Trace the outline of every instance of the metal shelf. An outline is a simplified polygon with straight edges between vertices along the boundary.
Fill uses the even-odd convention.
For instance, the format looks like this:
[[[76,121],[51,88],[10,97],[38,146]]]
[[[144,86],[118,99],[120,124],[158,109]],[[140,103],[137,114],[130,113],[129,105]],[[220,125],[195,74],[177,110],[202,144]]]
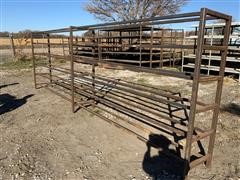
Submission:
[[[202,59],[205,59],[209,60],[209,58],[212,62],[212,60],[215,61],[213,60],[220,61],[221,61],[221,56],[207,55],[202,55]],[[240,56],[239,58],[235,57],[227,57],[227,62],[239,62],[240,64]],[[190,55],[184,55],[183,58],[195,59],[196,57],[196,55],[192,54],[188,54]]]
[[[218,71],[219,71],[219,67],[215,66],[202,65],[201,68],[201,69],[205,70]],[[240,69],[238,69],[226,67],[225,70],[225,72],[237,74],[240,74]],[[189,63],[185,65],[183,65],[183,67],[194,68],[195,64]]]

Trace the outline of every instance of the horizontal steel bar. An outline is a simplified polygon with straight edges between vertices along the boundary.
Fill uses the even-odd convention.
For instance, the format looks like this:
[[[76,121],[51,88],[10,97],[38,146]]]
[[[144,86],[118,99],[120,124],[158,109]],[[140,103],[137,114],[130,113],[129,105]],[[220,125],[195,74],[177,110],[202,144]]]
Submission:
[[[143,22],[136,24],[126,24],[115,26],[98,27],[88,28],[91,29],[98,29],[103,31],[105,30],[109,30],[107,31],[111,30],[113,31],[116,30],[121,31],[121,30],[123,31],[128,28],[140,28],[140,26],[144,26],[142,27],[149,26],[164,24],[168,24],[179,23],[187,22],[200,21],[200,20],[199,16],[198,18],[177,19],[164,20],[158,21],[149,21]]]
[[[135,83],[130,83],[125,81],[124,83],[124,81],[122,82],[118,80],[114,80],[107,78],[99,76],[97,76],[91,73],[84,73],[82,74],[89,75],[90,75],[99,79],[104,80],[109,82],[113,82],[123,86],[129,87],[133,89],[149,92],[152,94],[153,94],[166,97],[176,100],[181,101],[186,101],[187,99],[182,98],[178,96],[172,95],[168,93],[164,92],[159,92],[162,90],[158,89],[157,88],[157,92],[156,90],[148,89],[145,88],[140,86],[139,84]],[[187,108],[185,109],[190,108],[186,105],[183,105],[185,106],[181,106],[181,108]],[[178,104],[177,102],[176,104]]]
[[[206,156],[203,156],[195,160],[191,161],[189,167],[190,165],[190,169],[191,169],[202,163],[206,162],[209,158],[209,155],[204,155]]]
[[[51,47],[51,45],[56,46],[60,45],[59,46],[61,45],[62,47],[63,45],[67,46],[70,44],[62,43],[49,43],[45,42],[47,43],[32,43],[35,45],[47,45],[45,46],[50,45]]]
[[[104,47],[108,48],[106,47],[133,47],[137,48],[135,47],[150,48],[167,48],[184,49],[196,49],[197,46],[195,45],[184,45],[178,44],[180,45],[176,44],[155,44],[151,45],[150,43],[148,44],[106,44],[108,45],[103,44],[99,44],[98,47],[104,48]],[[125,52],[126,54],[129,52],[126,52],[122,51],[123,55]],[[104,54],[104,51],[103,52]]]
[[[116,102],[112,102],[106,99],[96,96],[95,96],[90,92],[83,91],[82,87],[79,88],[75,83],[75,90],[77,93],[76,88],[82,92],[87,94],[88,97],[91,97],[100,101],[106,103],[105,105],[111,104],[110,107],[116,107],[118,110],[119,108],[121,109],[125,112],[128,111],[130,116],[132,112],[135,116],[138,116],[144,119],[146,119],[151,122],[162,126],[166,129],[171,130],[178,134],[183,135],[184,135],[183,131],[177,128],[174,128],[169,125],[154,119],[142,114],[142,115],[137,112],[134,111],[125,107],[121,105],[117,105],[117,103]],[[171,119],[167,119],[176,123],[180,123],[175,120]],[[68,82],[69,89],[70,91],[70,82]],[[58,84],[61,82],[56,82],[56,81],[54,82]],[[96,91],[96,92],[100,93],[97,91]],[[125,109],[123,110],[122,107],[123,108]]]
[[[231,18],[231,16],[218,12],[210,9],[206,8],[206,14],[214,17],[221,18],[228,20],[232,19]]]
[[[219,76],[207,76],[205,77],[201,77],[199,80],[199,82],[205,82],[203,83],[215,81],[218,81],[222,78]]]
[[[150,110],[147,108],[134,104],[129,101],[127,101],[123,99],[116,98],[116,96],[114,96],[108,93],[109,92],[103,92],[105,93],[98,91],[100,90],[95,90],[92,88],[88,89],[95,93],[98,94],[102,95],[105,97],[103,98],[108,98],[108,97],[112,99],[117,101],[118,102],[125,103],[126,105],[130,105],[132,107],[137,108],[152,114],[165,119],[178,124],[186,125],[185,123],[181,122],[178,121],[172,118],[171,118],[168,116],[163,115],[155,112],[156,111]],[[89,87],[92,85],[85,86],[87,85],[83,85],[84,89],[87,89],[87,87]],[[78,82],[74,83],[77,84],[77,83]]]
[[[195,16],[200,16],[200,12],[193,12],[191,13],[186,13],[174,15],[163,16],[148,18],[136,20],[126,21],[117,22],[107,23],[98,24],[94,25],[78,26],[72,26],[73,31],[86,30],[95,28],[95,29],[100,27],[113,26],[123,24],[130,24],[142,22],[153,21],[161,20],[172,19],[185,18]],[[59,29],[56,29],[45,31],[34,32],[37,34],[46,33],[70,32],[70,28],[63,28]]]
[[[197,108],[196,110],[196,114],[199,113],[200,113],[208,111],[213,110],[217,107],[216,104],[208,104],[210,105],[206,105],[203,107]]]
[[[220,51],[224,51],[228,49],[228,46],[224,46],[210,45],[203,45],[203,49],[208,50],[213,50]]]
[[[138,86],[146,87],[151,89],[155,89],[155,91],[153,90],[146,89],[140,88],[141,90],[145,90],[159,95],[162,96],[177,100],[178,101],[190,102],[192,100],[188,98],[184,98],[177,96],[162,92],[164,91],[160,89],[153,86],[148,85],[138,84],[133,82],[125,81],[127,80],[122,80],[120,81],[124,82]],[[54,70],[67,74],[71,73],[70,72],[70,69],[61,67],[55,68],[57,67],[51,66],[51,69]],[[79,73],[85,75],[94,75],[91,73],[85,73],[78,71],[74,70],[74,73]],[[198,104],[202,106],[207,106],[207,104],[205,104],[199,101],[197,101],[197,105]],[[105,79],[106,80],[110,80],[106,78],[108,77],[100,76],[96,76],[99,78]],[[113,79],[110,81],[116,81],[119,79]],[[169,91],[169,93],[175,93],[177,92],[173,92]],[[49,66],[45,66],[43,67],[49,68]],[[208,76],[205,77],[208,78]],[[135,87],[133,86],[132,86],[133,88]],[[206,76],[202,77],[203,78]]]
[[[182,136],[183,136],[187,133],[175,127],[171,127],[171,125],[169,125],[163,122],[157,121],[159,120],[154,119],[142,114],[142,115],[135,111],[127,108],[118,104],[110,102],[109,100],[104,99],[100,97],[95,96],[91,93],[83,91],[81,88],[77,90],[81,90],[80,91],[76,91],[76,87],[75,89],[75,94],[76,92],[81,94],[81,93],[85,93],[87,97],[90,97],[96,99],[96,100],[101,102],[109,106],[109,103],[111,108],[116,107],[116,109],[120,110],[125,113],[126,113],[130,116],[138,117],[138,115],[141,119],[145,119],[143,120],[146,124],[146,120],[147,120],[152,123],[166,129],[174,132]],[[70,84],[68,84],[68,88],[70,91]]]
[[[154,96],[155,95],[148,95],[141,92],[138,92],[134,90],[125,88],[126,87],[132,87],[129,85],[120,83],[119,81],[118,84],[119,85],[123,85],[123,87],[121,87],[109,84],[95,79],[94,81],[97,83],[108,86],[112,88],[114,88],[125,91],[126,92],[130,92],[130,93],[138,95],[143,97],[148,98],[152,100],[157,101],[162,103],[171,104],[171,105],[177,107],[186,108],[186,109],[190,107],[188,106],[180,103],[172,102],[174,101],[169,101],[169,100]],[[73,75],[76,77],[82,77],[80,78],[90,79],[83,76],[85,75],[76,74]],[[117,81],[108,80],[108,82],[115,82]],[[103,79],[101,78],[97,77],[100,79]]]
[[[174,132],[182,136],[184,136],[187,134],[184,131],[174,127],[170,127],[172,126],[163,122],[161,122],[153,118],[151,118],[145,115],[128,108],[112,102],[103,98],[100,98],[90,93],[89,92],[87,96],[90,96],[98,101],[99,101],[107,105],[109,105],[109,107],[116,107],[116,109],[123,111],[123,112],[128,114],[130,116],[139,117],[145,121],[147,120],[147,121],[159,126],[163,128]]]
[[[133,65],[130,65],[122,63],[108,62],[102,60],[98,60],[92,59],[91,61],[78,58],[79,57],[75,57],[74,60],[76,62],[82,63],[99,65],[100,67],[109,68],[113,68],[121,70],[127,70],[125,69],[132,70],[138,72],[144,72],[161,75],[174,77],[181,78],[189,80],[192,80],[193,78],[193,74],[191,73],[178,72],[169,70],[161,69],[152,69],[144,67],[137,67]]]
[[[211,135],[214,131],[215,130],[209,130],[204,132],[203,132],[196,134],[198,135],[193,135],[192,142],[196,142],[202,139]]]

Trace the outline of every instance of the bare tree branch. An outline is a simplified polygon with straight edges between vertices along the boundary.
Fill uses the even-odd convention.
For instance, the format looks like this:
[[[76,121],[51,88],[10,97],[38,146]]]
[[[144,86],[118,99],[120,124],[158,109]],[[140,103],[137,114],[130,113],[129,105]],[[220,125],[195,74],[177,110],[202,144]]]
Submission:
[[[165,15],[169,15],[177,13],[183,5],[187,3],[188,0],[88,0],[90,1],[85,8],[86,10],[92,14],[98,19],[102,20],[103,21],[108,21],[131,20],[150,17],[160,16]]]

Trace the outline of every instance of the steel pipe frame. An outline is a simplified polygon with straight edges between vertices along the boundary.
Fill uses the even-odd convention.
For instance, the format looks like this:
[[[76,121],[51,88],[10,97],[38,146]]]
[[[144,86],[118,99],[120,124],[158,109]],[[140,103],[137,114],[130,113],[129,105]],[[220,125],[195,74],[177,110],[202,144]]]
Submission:
[[[200,12],[193,12],[191,13],[187,13],[172,15],[156,17],[148,18],[143,19],[139,20],[124,21],[120,22],[106,23],[93,25],[79,26],[70,26],[73,28],[68,28],[56,29],[47,31],[43,31],[35,32],[35,34],[44,33],[60,33],[64,32],[77,31],[93,29],[102,29],[114,26],[124,25],[129,24],[130,26],[128,27],[134,27],[132,24],[144,22],[151,22],[158,21],[157,24],[165,24],[186,22],[193,21],[198,21],[200,20],[199,15],[200,17]],[[209,15],[213,17],[211,18],[208,17],[208,19],[220,18],[219,17],[218,15],[224,15],[220,13],[218,13],[208,9]],[[224,18],[229,18],[230,16],[225,15]],[[189,18],[191,17],[199,17],[197,18]],[[168,20],[169,18],[169,22]]]
[[[196,103],[198,95],[199,82],[200,76],[201,56],[202,56],[204,36],[204,31],[206,19],[206,9],[201,9],[201,15],[200,13],[201,19],[201,20],[199,23],[198,39],[197,46],[197,53],[195,61],[194,77],[193,82],[191,99],[191,103],[189,115],[189,123],[188,127],[187,140],[185,150],[185,158],[189,164],[190,166],[191,151],[192,145],[192,141],[194,126],[195,115],[196,107]],[[188,166],[186,164],[185,169],[186,172],[188,167]]]
[[[167,60],[168,59],[162,60],[163,56],[163,48],[165,45],[165,48],[175,46],[173,45],[168,46],[170,45],[157,44],[153,44],[153,29],[155,29],[163,31],[168,31],[166,30],[172,31],[172,29],[166,29],[149,27],[145,26],[143,28],[140,22],[139,28],[135,28],[134,31],[139,31],[139,36],[133,35],[135,36],[124,36],[131,38],[131,39],[135,37],[139,39],[140,43],[132,45],[133,44],[121,44],[123,43],[117,44],[99,44],[102,48],[111,47],[117,47],[121,48],[126,47],[138,47],[139,50],[136,50],[136,52],[132,52],[116,51],[108,52],[110,51],[102,51],[101,54],[105,54],[105,55],[109,54],[113,55],[114,54],[125,54],[134,55],[138,54],[139,56],[139,61],[134,60],[116,59],[108,59],[104,58],[105,61],[111,61],[116,62],[116,61],[128,63],[139,63],[140,68],[143,64],[149,64],[149,68],[152,68],[152,64],[155,63],[159,63],[160,67],[162,66],[160,61],[164,62],[168,62],[172,60],[171,59]],[[126,32],[133,31],[131,28],[126,28],[125,26],[120,28],[116,27],[113,29],[111,28],[107,29],[102,30],[107,32],[114,31]],[[144,44],[142,43],[142,39],[146,40],[146,37],[150,38],[150,44]],[[142,60],[142,55],[148,55],[150,59],[146,60]],[[158,55],[160,56],[160,60],[156,60],[156,56],[154,61],[153,59],[153,55]],[[150,37],[149,35],[144,35],[142,31],[146,31],[150,33]],[[148,48],[147,52],[143,51],[142,52],[142,48],[144,51],[144,48]],[[114,36],[113,35],[113,39],[117,38],[122,37],[118,36]],[[105,37],[103,38],[112,38],[112,37],[103,36]],[[165,39],[171,38],[171,36],[169,37],[165,37]],[[153,48],[155,48],[155,52],[153,52]],[[176,29],[175,32],[180,29]],[[161,39],[161,42],[163,42],[163,39]],[[173,55],[174,57],[175,55],[175,51]],[[159,48],[161,48],[159,53]],[[178,46],[179,47],[183,48],[181,47],[183,46]]]
[[[101,95],[108,96],[116,100],[117,99],[110,94],[112,94],[111,92],[113,89],[120,90],[116,92],[118,92],[121,91],[133,94],[135,95],[137,93],[133,93],[123,89],[119,88],[116,86],[110,84],[109,86],[108,84],[104,82],[105,83],[98,82],[100,81],[94,81],[100,84],[98,85],[102,85],[113,88],[110,92],[107,93],[109,94],[104,94],[93,89],[88,89],[94,91],[97,93],[100,93]],[[162,117],[169,120],[169,121],[173,121],[175,123],[186,125],[185,123],[179,122],[175,120],[165,116],[158,114],[159,117]],[[162,104],[165,104],[166,105],[166,103],[162,103],[161,101],[153,100],[152,99],[148,97],[149,100],[158,102]],[[86,80],[90,80],[92,79],[83,76],[79,77]],[[113,83],[117,83],[115,84],[118,85],[120,84],[114,81],[107,81],[109,84],[109,82]],[[156,113],[152,111],[150,111],[148,112],[156,115]],[[180,108],[176,108],[179,109],[185,109],[184,107],[186,106],[182,105],[184,106]],[[167,103],[168,106],[169,104],[170,106],[171,102],[170,100],[169,103]],[[147,98],[143,96],[142,96],[138,96],[140,97]],[[124,98],[128,98],[127,96]],[[175,107],[174,105],[171,106]],[[140,109],[142,108],[140,107],[139,107]],[[125,103],[127,104],[126,101]],[[120,99],[119,101],[121,101]],[[146,105],[145,103],[144,105]]]
[[[94,64],[96,66],[114,69],[126,69],[138,72],[143,72],[155,74],[160,75],[168,76],[186,79],[187,80],[193,80],[193,74],[191,73],[185,73],[168,70],[160,69],[162,70],[151,69],[144,67],[137,67],[133,65],[128,65],[123,63],[111,62],[107,62],[103,60],[98,60],[96,57],[95,59],[91,58],[83,57],[86,59],[81,59],[81,57],[75,56],[73,56],[73,61],[76,63],[90,64]],[[64,56],[58,55],[50,55],[57,58],[65,59],[64,58]],[[66,56],[65,58],[69,61],[70,60],[70,56]],[[203,79],[208,77],[209,76],[202,76]],[[39,53],[35,55],[47,55],[45,54],[39,54]]]
[[[92,89],[91,86],[92,85],[85,86],[81,85],[81,86],[75,84],[75,93],[80,94],[84,96],[93,98],[107,106],[114,107],[116,107],[117,110],[121,110],[122,108],[122,113],[125,112],[127,112],[130,116],[130,112],[136,115],[133,116],[135,116],[137,115],[135,111],[132,110],[125,107],[121,107],[121,104],[119,104],[115,102],[108,99],[106,99],[100,96],[96,96],[96,95],[91,93],[94,91],[95,93],[99,93],[102,95],[107,96],[113,99],[114,97],[100,92]],[[157,124],[161,124],[167,129],[169,129],[183,136],[185,135],[184,130],[181,130],[177,128],[171,128],[171,125],[165,124],[165,123],[160,121],[153,118],[150,119],[149,117],[143,114],[139,114],[138,116],[142,117],[146,117],[144,119],[148,119],[149,122],[154,124],[153,125],[157,128],[158,128]],[[71,90],[70,81],[64,80],[65,87],[70,90]],[[59,82],[58,84],[57,81],[53,81],[57,84],[61,86]],[[174,121],[174,122],[179,124],[181,122]],[[119,102],[124,102],[124,100],[119,100]],[[148,123],[146,120],[145,121],[145,123]],[[58,78],[60,79],[59,76]],[[90,91],[85,91],[88,90]],[[135,108],[137,107],[136,105]],[[167,118],[166,116],[165,119]],[[46,78],[48,78],[47,76]],[[90,78],[89,80],[91,80]],[[123,110],[124,108],[124,112]],[[64,88],[64,85],[63,86]],[[115,99],[116,101],[116,98]],[[126,104],[126,101],[125,102]]]
[[[211,13],[211,15],[223,16],[224,19],[225,17],[226,22],[224,32],[223,46],[227,46],[226,47],[224,50],[221,55],[221,62],[219,72],[220,79],[219,80],[217,83],[217,88],[216,92],[215,101],[216,106],[213,113],[211,128],[214,132],[211,134],[208,147],[208,151],[209,157],[207,160],[206,165],[207,167],[211,167],[213,152],[214,145],[216,133],[218,117],[220,106],[222,91],[224,77],[224,73],[226,64],[226,59],[228,51],[228,42],[230,34],[230,31],[232,19],[231,17],[214,11],[208,10],[207,9],[207,14],[210,13]]]
[[[84,88],[81,86],[81,90],[91,90],[92,92],[91,85],[88,85],[88,87]],[[171,121],[173,120],[168,118],[168,117],[160,115],[161,114],[158,114],[160,118],[161,117],[165,119],[167,119]],[[69,80],[64,79],[60,77],[55,76],[53,77],[57,77],[59,79],[69,83]],[[90,84],[91,82],[90,83],[91,79],[90,77],[85,79],[89,81]],[[109,94],[105,95],[103,94],[101,95],[108,96],[114,99],[114,97],[112,96],[107,95]],[[172,122],[179,124],[181,122],[175,121]],[[152,112],[152,114],[158,115],[156,113]],[[86,74],[84,75],[88,76],[88,74]],[[106,80],[106,81],[111,82],[111,81]],[[96,93],[99,93],[97,90]],[[62,72],[61,69],[60,72]],[[63,71],[64,73],[66,72],[64,71]],[[140,106],[139,108],[141,109]],[[98,96],[97,98],[99,98]],[[143,108],[142,110],[144,110]],[[115,99],[116,101],[116,98]]]
[[[97,65],[102,67],[133,70],[139,72],[147,72],[161,75],[170,76],[187,79],[193,81],[192,94],[190,100],[190,107],[186,143],[184,159],[187,161],[185,171],[186,175],[189,167],[193,167],[205,161],[208,168],[211,166],[214,143],[216,132],[216,128],[220,104],[224,73],[226,61],[227,48],[231,22],[231,16],[220,13],[204,8],[202,8],[200,12],[189,13],[185,14],[175,15],[132,21],[113,23],[100,24],[91,26],[87,26],[73,27],[47,31],[38,32],[38,34],[70,32],[69,44],[70,48],[70,55],[66,58],[70,60],[70,69],[71,79],[69,88],[71,96],[72,111],[74,112],[76,103],[74,99],[77,87],[75,81],[76,74],[74,70],[74,63],[81,63],[92,64],[94,70],[93,70],[91,75],[94,86],[92,86],[89,93],[81,89],[81,93],[85,93],[86,97],[90,97],[95,100],[105,102],[95,94],[100,92],[95,88],[95,83],[98,83],[95,78],[95,66]],[[73,55],[73,32],[75,31],[93,29],[102,29],[112,27],[114,28],[123,26],[127,28],[141,25],[150,25],[172,23],[188,22],[190,21],[199,21],[197,45],[192,47],[180,45],[180,46],[169,45],[168,48],[185,48],[196,49],[197,55],[195,61],[195,68],[193,74],[187,74],[165,71],[167,70],[157,70],[136,67],[119,63],[115,63],[105,62],[98,57],[90,61],[76,57]],[[209,80],[217,80],[217,87],[215,100],[215,104],[213,107],[213,114],[211,128],[209,133],[202,131],[204,135],[198,139],[194,134],[195,129],[197,129],[194,125],[195,116],[197,111],[196,106],[198,103],[198,95],[199,83],[208,81]],[[203,49],[218,50],[222,52],[220,69],[219,74],[216,78],[210,78],[207,76],[201,77],[200,75],[201,57]],[[222,46],[210,46],[204,45],[204,32],[206,19],[207,20],[215,19],[224,19],[226,23],[226,27],[224,31],[224,40]],[[192,162],[190,160],[193,141],[198,141],[206,136],[210,136],[207,154]],[[35,88],[37,84],[36,79],[36,73],[35,58],[33,40],[31,40],[32,44],[33,69]],[[84,109],[89,110],[84,105],[79,105]],[[49,62],[49,69],[52,69],[51,62]],[[179,132],[175,130],[171,128],[172,132]],[[158,46],[159,49],[167,46]],[[132,110],[129,115],[133,113]],[[210,107],[205,109],[211,109]],[[162,124],[165,129],[166,127]],[[139,23],[135,24],[132,23]]]
[[[139,95],[143,98],[148,98],[149,100],[158,102],[162,104],[166,104],[171,105],[176,108],[189,109],[189,105],[187,105],[180,103],[175,103],[176,99],[178,101],[189,102],[189,100],[187,99],[182,98],[178,96],[172,95],[172,93],[160,92],[158,91],[162,91],[159,89],[153,90],[142,87],[137,84],[133,84],[133,86],[131,82],[125,82],[127,81],[120,82],[119,80],[115,80],[99,76],[95,76],[94,74],[90,73],[74,73],[74,77],[79,77],[86,80],[90,81],[92,79],[87,77],[88,76],[89,76],[95,79],[95,83],[106,86],[125,92],[134,94]],[[58,71],[62,73],[68,74],[68,71],[59,69],[52,67],[50,69]],[[122,86],[120,87],[109,84],[107,83],[117,83],[115,84]],[[148,91],[152,95],[148,95],[144,93],[142,93],[146,91]],[[58,77],[58,79],[64,80],[64,79],[55,75],[54,77]],[[170,99],[168,101],[166,98],[166,100],[161,97],[163,97]],[[170,101],[171,98],[173,100],[175,101],[171,101]],[[44,67],[48,68],[50,67],[46,66]]]
[[[126,122],[127,122],[140,129],[148,132],[150,132],[152,131],[141,126],[140,125],[133,122],[129,121],[118,115],[115,115],[118,117]],[[53,81],[55,84],[61,86],[59,87],[64,87],[68,89],[70,91],[68,92],[64,92],[71,96],[71,92],[70,81],[65,80],[61,79],[62,80],[65,82],[63,83],[68,82],[64,85],[60,85],[62,84],[57,82],[58,81]],[[48,87],[47,88],[57,95],[61,97],[70,102],[71,102],[71,98],[68,98],[60,93],[57,92]],[[106,121],[106,118],[108,122],[115,123],[113,124],[118,126],[117,127],[120,125],[104,116],[102,116]],[[150,125],[155,128],[160,130],[163,132],[170,133],[163,129],[158,129],[161,127],[159,127],[149,124]],[[80,105],[81,107],[81,108],[85,109],[90,112],[95,114],[95,112],[88,109],[86,109],[86,107]],[[182,150],[182,146],[173,142],[171,143],[177,147],[180,147]],[[93,106],[99,108],[102,110],[107,111],[105,112],[110,112],[105,109],[98,106]],[[132,133],[132,132],[131,130],[125,127],[124,126],[124,130],[127,130]],[[140,134],[137,134],[137,136],[142,138]],[[47,77],[46,75],[45,78],[49,79],[48,75]],[[76,105],[79,105],[79,103],[75,102]],[[79,87],[74,87],[77,89],[79,89]],[[80,91],[76,91],[78,95],[79,92]],[[86,97],[89,97],[87,94]],[[59,90],[63,91],[62,89]],[[136,133],[133,133],[134,134],[136,135]],[[81,90],[83,89],[81,88],[80,88]],[[112,114],[112,113],[113,112],[109,113]],[[58,78],[60,79],[59,76]],[[68,87],[65,86],[67,85]],[[96,115],[98,115],[97,113]],[[180,132],[179,130],[178,132]]]
[[[191,13],[187,13],[174,15],[164,16],[159,17],[147,18],[139,20],[125,21],[120,22],[106,23],[93,25],[79,26],[71,26],[73,31],[87,30],[100,27],[114,26],[118,26],[122,24],[131,24],[141,22],[150,21],[163,20],[168,19],[172,19],[177,18],[175,19],[181,18],[185,18],[195,16],[199,16],[200,14],[200,12],[193,12]],[[70,30],[71,28],[62,28],[60,29],[56,29],[47,31],[43,31],[35,32],[34,34],[54,33],[70,32]]]
[[[67,84],[68,86],[69,91],[71,89],[70,86],[70,80],[68,81],[64,80],[65,82],[69,82]],[[61,96],[61,97],[63,96],[58,93],[54,93]],[[83,90],[82,85],[80,89],[81,90]],[[150,131],[147,129],[145,129],[145,130],[150,132],[151,130]],[[180,146],[177,146],[178,147],[182,148],[181,144]],[[88,97],[89,97],[89,93],[88,95],[85,96]],[[88,88],[84,88],[86,91],[87,89]],[[67,97],[63,97],[65,100],[66,98]],[[90,95],[91,95],[91,91],[90,90]],[[194,138],[195,139],[196,139],[195,135]],[[48,75],[47,78],[49,78]],[[61,78],[60,78],[61,80],[63,79]],[[58,85],[60,84],[58,83],[57,83]],[[91,87],[91,86],[92,85],[88,86]],[[76,88],[79,89],[79,87]],[[69,100],[71,99],[66,99],[68,100]],[[139,126],[136,127],[139,128]],[[161,130],[161,131],[165,132],[162,130]],[[174,145],[176,146],[176,143]],[[106,105],[108,106],[107,103]],[[105,109],[104,111],[106,111]],[[124,113],[123,111],[122,113]],[[131,122],[130,124],[132,124]],[[91,89],[88,89],[89,90]]]
[[[163,90],[150,85],[140,84],[135,83],[130,81],[122,80],[120,81],[132,85],[136,85],[134,86],[129,86],[133,88],[133,89],[136,88],[145,91],[147,91],[158,95],[161,96],[175,100],[180,101],[186,102],[190,102],[192,100],[190,99],[181,97],[173,95],[176,92],[174,92],[167,90]],[[71,70],[67,68],[59,67],[51,66],[52,70],[55,70],[61,72],[61,73],[70,74]],[[84,75],[87,76],[96,76],[92,73],[88,73],[74,70],[74,76]],[[98,75],[97,77],[104,80],[114,82],[118,82],[119,84],[119,79],[113,78],[109,79],[109,77],[103,76],[102,75],[100,76]],[[201,106],[206,106],[207,104],[202,103],[204,102],[197,101],[197,104]],[[50,68],[47,66],[42,65],[42,67]],[[189,108],[189,106],[184,106],[185,108]],[[211,76],[208,77],[211,78]],[[205,82],[207,81],[202,81]]]
[[[218,17],[219,14],[204,8],[202,9],[201,10],[201,20],[199,23],[199,27],[196,54],[194,73],[193,85],[192,90],[192,98],[190,111],[189,116],[189,125],[187,137],[187,141],[185,153],[185,158],[189,163],[191,167],[190,159],[191,155],[192,141],[194,129],[194,123],[196,111],[196,102],[198,97],[198,93],[200,77],[200,73],[202,57],[202,53],[204,49],[204,36],[206,20],[207,15],[213,15]],[[226,26],[224,34],[224,40],[222,48],[217,49],[223,51],[222,55],[222,59],[220,67],[219,75],[220,79],[218,79],[217,83],[217,87],[215,105],[212,121],[212,127],[214,130],[210,137],[209,146],[207,155],[206,155],[201,158],[202,160],[197,163],[197,164],[203,161],[203,162],[207,162],[207,167],[211,167],[210,166],[212,160],[212,156],[216,131],[216,127],[218,116],[219,109],[220,105],[221,96],[223,81],[225,66],[226,62],[227,44],[228,39],[230,30],[231,18],[230,16],[224,16],[224,18],[227,18],[226,22]],[[184,170],[187,171],[187,169]]]
[[[33,36],[31,33],[31,50],[32,56],[33,70],[33,75],[34,83],[34,87],[37,88],[36,72],[36,70],[35,57],[34,53],[35,55],[34,51],[34,47]]]

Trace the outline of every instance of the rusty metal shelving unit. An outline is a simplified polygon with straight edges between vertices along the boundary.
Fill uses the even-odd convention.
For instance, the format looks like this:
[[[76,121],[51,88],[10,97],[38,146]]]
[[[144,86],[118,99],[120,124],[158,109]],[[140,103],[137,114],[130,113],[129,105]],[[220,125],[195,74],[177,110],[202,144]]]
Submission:
[[[169,29],[156,27],[144,26],[142,27],[108,27],[101,29],[96,29],[88,31],[84,37],[80,38],[77,37],[73,39],[78,43],[74,43],[74,55],[84,56],[91,57],[95,57],[100,56],[102,60],[139,65],[140,66],[148,66],[152,68],[153,64],[162,67],[164,62],[168,62],[169,65],[175,65],[175,62],[181,60],[181,49],[171,48],[163,52],[163,48],[156,48],[151,47],[152,45],[156,46],[168,43],[183,44],[183,34],[184,34],[182,29]],[[94,52],[91,50],[95,47],[96,48]]]
[[[240,27],[240,23],[234,21],[231,25],[231,32],[228,44],[228,55],[227,53],[225,72],[226,73],[237,76],[240,83],[240,31],[239,33]],[[202,58],[204,61],[204,63],[202,63],[201,69],[209,75],[209,74],[214,72],[219,71],[219,64],[221,59],[221,55],[217,52],[217,53],[211,50],[209,51],[205,51],[203,54]],[[225,24],[223,23],[215,23],[213,24],[207,24],[205,27],[206,34],[204,38],[206,44],[208,44],[212,45],[217,44],[222,41],[223,37],[220,32],[223,30]],[[194,66],[195,52],[191,53],[187,52],[183,52],[182,57],[182,71],[189,72],[194,68]],[[185,41],[193,40],[197,38],[197,36],[187,36],[186,38],[185,36]],[[195,31],[197,32],[198,26],[197,28],[197,24],[192,26],[195,27]]]
[[[51,43],[48,39],[46,45],[49,52],[45,54],[47,59],[47,65],[42,65],[45,69],[36,67],[37,55],[43,55],[34,52],[34,38],[35,34],[32,34],[32,48],[34,79],[35,87],[38,88],[37,77],[42,77],[48,80],[46,87],[58,95],[71,102],[73,113],[79,108],[84,109],[121,128],[139,137],[143,140],[148,140],[140,132],[145,132],[146,134],[157,133],[163,133],[173,136],[172,143],[175,147],[180,149],[180,154],[186,164],[185,173],[190,169],[206,161],[207,168],[211,166],[219,110],[222,90],[228,43],[231,21],[231,16],[226,15],[203,7],[200,12],[189,13],[151,18],[132,21],[108,23],[89,26],[72,26],[68,28],[39,32],[37,34],[46,34],[49,40],[50,34],[59,33],[69,33],[69,55],[62,56],[51,53]],[[74,33],[84,31],[103,31],[107,29],[122,29],[150,27],[151,30],[157,25],[192,22],[195,21],[199,22],[196,45],[185,45],[172,42],[169,44],[138,44],[141,55],[141,48],[180,49],[189,49],[196,50],[196,55],[194,73],[185,73],[162,69],[154,69],[150,67],[143,67],[117,62],[108,61],[102,57],[102,47],[99,38],[92,40],[97,46],[91,46],[91,51],[95,55],[89,57],[85,56],[81,56],[75,53],[78,42],[75,38]],[[192,91],[189,98],[183,98],[180,93],[162,90],[152,86],[139,84],[111,77],[106,77],[96,72],[97,66],[102,68],[125,69],[139,72],[143,72],[189,80],[192,81]],[[225,28],[223,32],[223,39],[222,44],[216,45],[208,45],[204,44],[205,23],[210,20],[221,19],[225,21]],[[200,70],[202,59],[202,54],[204,50],[213,50],[221,52],[221,61],[219,74],[215,76],[202,75]],[[203,82],[212,82],[216,81],[216,95],[213,103],[200,102],[198,98],[199,85]],[[203,129],[196,126],[195,118],[198,113],[204,113],[212,111],[211,124],[209,129]],[[209,138],[208,144],[205,148],[208,152],[194,154],[192,147],[198,144],[203,140]],[[60,58],[69,61],[70,68],[53,65],[54,61]],[[79,68],[81,64],[85,64],[83,69]]]

